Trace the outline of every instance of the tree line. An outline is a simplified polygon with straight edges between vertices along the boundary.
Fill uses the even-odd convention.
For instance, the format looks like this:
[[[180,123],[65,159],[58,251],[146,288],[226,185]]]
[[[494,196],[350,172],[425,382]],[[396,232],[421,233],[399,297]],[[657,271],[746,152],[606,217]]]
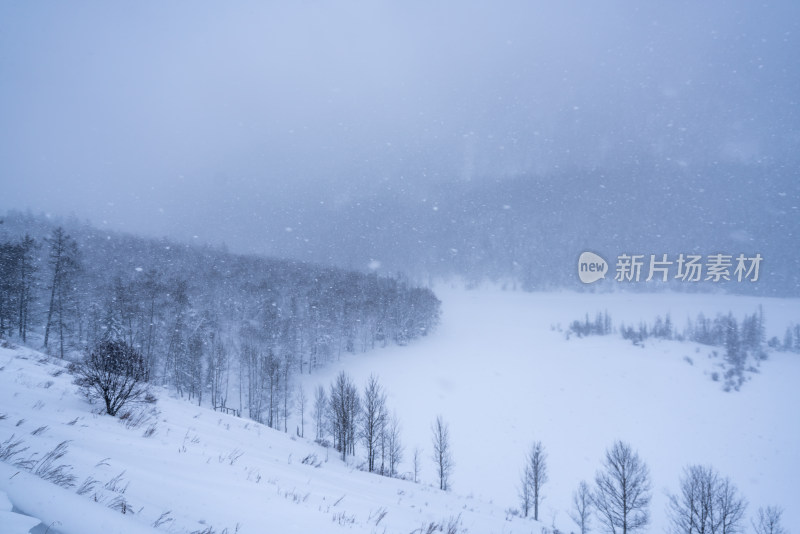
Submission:
[[[652,494],[652,484],[647,464],[628,443],[618,440],[606,452],[592,484],[581,481],[573,494],[568,515],[581,534],[588,534],[594,527],[594,522],[598,523],[602,531],[614,534],[625,534],[646,531],[650,525],[650,505]],[[730,479],[722,475],[711,466],[691,465],[685,468],[679,480],[679,491],[669,494],[667,507],[668,531],[674,534],[734,534],[744,532],[746,527],[745,518],[747,502]],[[519,486],[520,512],[525,518],[532,514],[535,520],[539,520],[539,505],[543,497],[543,486],[548,480],[547,454],[541,441],[535,441],[526,456]],[[781,523],[783,509],[773,506],[759,508],[751,523],[754,534],[787,534]]]
[[[345,354],[362,352],[392,344],[404,345],[431,332],[438,324],[440,303],[430,289],[413,286],[401,276],[386,277],[294,261],[232,254],[223,247],[191,246],[160,239],[149,239],[107,232],[74,222],[69,231],[40,217],[16,215],[0,226],[0,336],[40,346],[51,355],[77,360],[104,342],[119,341],[142,356],[146,382],[171,387],[181,396],[201,404],[205,399],[214,409],[232,409],[259,422],[287,431],[287,421],[298,395],[292,383],[298,373],[310,373]]]
[[[395,415],[390,416],[386,401],[386,394],[377,377],[371,375],[361,389],[346,372],[341,371],[327,389],[320,385],[315,391],[314,410],[317,443],[329,446],[328,436],[343,461],[360,451],[363,470],[386,476],[399,476],[398,467],[404,456],[405,448],[400,437],[400,424]],[[651,523],[652,482],[648,465],[629,443],[617,439],[606,451],[592,482],[581,481],[572,495],[571,506],[567,513],[581,534],[587,534],[598,525],[602,532],[630,534],[647,530]],[[667,496],[668,531],[675,534],[737,534],[745,531],[747,502],[734,483],[711,466],[689,464],[680,476],[678,491]],[[546,448],[541,441],[534,441],[525,455],[518,485],[519,508],[512,512],[538,521],[550,474]],[[435,466],[436,482],[440,490],[450,490],[455,466],[449,424],[439,414],[431,425],[431,460]],[[782,509],[774,506],[760,508],[750,522],[755,534],[787,534],[781,523]],[[414,482],[418,481],[420,451],[417,447],[412,457]],[[553,526],[553,534],[560,532]]]
[[[700,312],[695,319],[688,318],[685,327],[681,330],[676,327],[668,313],[663,318],[659,315],[651,325],[643,321],[635,326],[621,323],[618,330],[622,338],[630,341],[635,345],[642,345],[647,339],[686,340],[710,346],[723,348],[724,386],[725,391],[734,390],[738,391],[747,378],[745,372],[755,368],[747,362],[757,363],[767,359],[767,349],[793,351],[800,352],[800,326],[789,326],[782,344],[775,336],[766,342],[763,311],[760,305],[756,312],[744,316],[741,322],[730,312],[710,318]],[[566,331],[567,340],[573,335],[579,337],[594,335],[610,335],[614,330],[610,316],[607,312],[597,313],[592,321],[586,313],[584,320],[574,320]],[[712,380],[719,381],[719,372],[712,374]]]
[[[405,457],[406,448],[402,441],[400,420],[387,404],[387,393],[376,376],[371,375],[361,389],[346,372],[341,371],[327,388],[321,385],[316,386],[313,401],[313,418],[315,426],[315,441],[326,447],[332,446],[339,454],[342,461],[361,455],[360,467],[369,472],[389,477],[409,478],[415,482],[419,481],[423,451],[418,447],[413,450],[411,458],[412,473],[401,473],[398,468]],[[449,491],[454,464],[448,423],[439,414],[431,425],[431,438],[432,452],[429,458],[434,462],[439,489]],[[297,432],[301,435],[305,432],[301,425]]]

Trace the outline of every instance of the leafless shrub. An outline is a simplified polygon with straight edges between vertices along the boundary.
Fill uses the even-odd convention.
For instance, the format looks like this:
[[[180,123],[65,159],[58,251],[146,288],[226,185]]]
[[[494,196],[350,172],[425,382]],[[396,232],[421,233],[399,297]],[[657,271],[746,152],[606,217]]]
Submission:
[[[117,415],[124,406],[144,401],[148,402],[149,389],[146,381],[147,371],[143,357],[132,347],[125,342],[109,341],[101,343],[85,358],[71,366],[71,370],[76,377],[74,381],[89,400],[103,400],[106,413],[113,416]]]

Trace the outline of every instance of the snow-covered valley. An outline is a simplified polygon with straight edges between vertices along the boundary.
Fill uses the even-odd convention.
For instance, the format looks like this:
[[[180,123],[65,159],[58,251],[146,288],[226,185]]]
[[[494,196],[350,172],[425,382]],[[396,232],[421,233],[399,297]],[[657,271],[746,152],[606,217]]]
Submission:
[[[97,409],[78,396],[64,365],[27,348],[0,348],[0,449],[20,439],[19,452],[0,464],[0,487],[18,511],[37,517],[53,531],[66,533],[159,531],[168,532],[425,532],[438,526],[458,532],[541,532],[543,528],[576,531],[567,514],[573,492],[582,478],[591,483],[606,448],[619,438],[631,444],[650,468],[653,489],[651,533],[667,528],[666,495],[677,492],[682,469],[691,464],[710,464],[734,482],[748,502],[747,523],[759,506],[776,505],[785,509],[783,521],[789,531],[800,531],[796,478],[800,475],[800,429],[795,412],[799,402],[800,357],[795,353],[772,351],[738,391],[725,392],[711,377],[722,359],[710,356],[714,348],[688,342],[649,339],[640,347],[615,335],[567,339],[565,332],[570,321],[607,310],[615,325],[649,322],[668,313],[678,328],[698,314],[732,313],[739,318],[763,306],[767,337],[781,336],[786,327],[800,318],[800,300],[715,295],[530,293],[440,287],[436,290],[443,303],[442,324],[435,333],[406,347],[389,347],[351,356],[299,380],[308,392],[319,384],[326,386],[344,369],[361,388],[371,374],[378,376],[387,393],[389,409],[398,415],[405,452],[399,473],[410,474],[413,450],[421,451],[420,483],[377,476],[359,470],[363,450],[343,464],[334,451],[294,435],[301,421],[295,408],[289,434],[191,404],[159,389],[158,414],[136,426],[92,411]],[[549,471],[539,523],[513,515],[509,510],[518,507],[517,489],[526,451],[533,440],[541,440],[547,450]],[[431,425],[438,414],[449,423],[455,464],[451,492],[438,491],[432,459]],[[67,465],[76,485],[66,490],[13,465],[27,459],[37,460],[66,440],[68,452],[54,463]],[[314,435],[306,411],[305,436]]]

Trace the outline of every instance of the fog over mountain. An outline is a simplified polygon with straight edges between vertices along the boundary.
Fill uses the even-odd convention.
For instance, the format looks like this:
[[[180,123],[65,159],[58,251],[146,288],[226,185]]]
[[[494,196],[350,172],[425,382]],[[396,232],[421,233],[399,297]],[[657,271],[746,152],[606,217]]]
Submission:
[[[234,251],[292,257],[362,269],[405,270],[416,276],[457,272],[490,277],[517,276],[532,288],[554,283],[548,272],[572,263],[585,247],[613,256],[629,247],[633,253],[761,253],[780,274],[773,286],[797,290],[798,198],[800,4],[792,1],[762,2],[693,2],[407,2],[139,2],[129,5],[89,2],[2,3],[0,17],[0,210],[19,209],[87,219],[110,229],[225,245]]]

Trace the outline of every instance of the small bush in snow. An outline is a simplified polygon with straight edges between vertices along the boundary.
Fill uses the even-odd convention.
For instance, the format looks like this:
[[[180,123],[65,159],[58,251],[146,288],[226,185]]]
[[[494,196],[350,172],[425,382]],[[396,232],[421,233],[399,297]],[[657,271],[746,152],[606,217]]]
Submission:
[[[106,414],[114,416],[127,404],[141,402],[149,402],[149,391],[146,381],[147,372],[144,358],[132,347],[123,341],[103,341],[84,359],[71,366],[71,370],[75,376],[75,382],[90,401],[99,399],[104,402]]]

